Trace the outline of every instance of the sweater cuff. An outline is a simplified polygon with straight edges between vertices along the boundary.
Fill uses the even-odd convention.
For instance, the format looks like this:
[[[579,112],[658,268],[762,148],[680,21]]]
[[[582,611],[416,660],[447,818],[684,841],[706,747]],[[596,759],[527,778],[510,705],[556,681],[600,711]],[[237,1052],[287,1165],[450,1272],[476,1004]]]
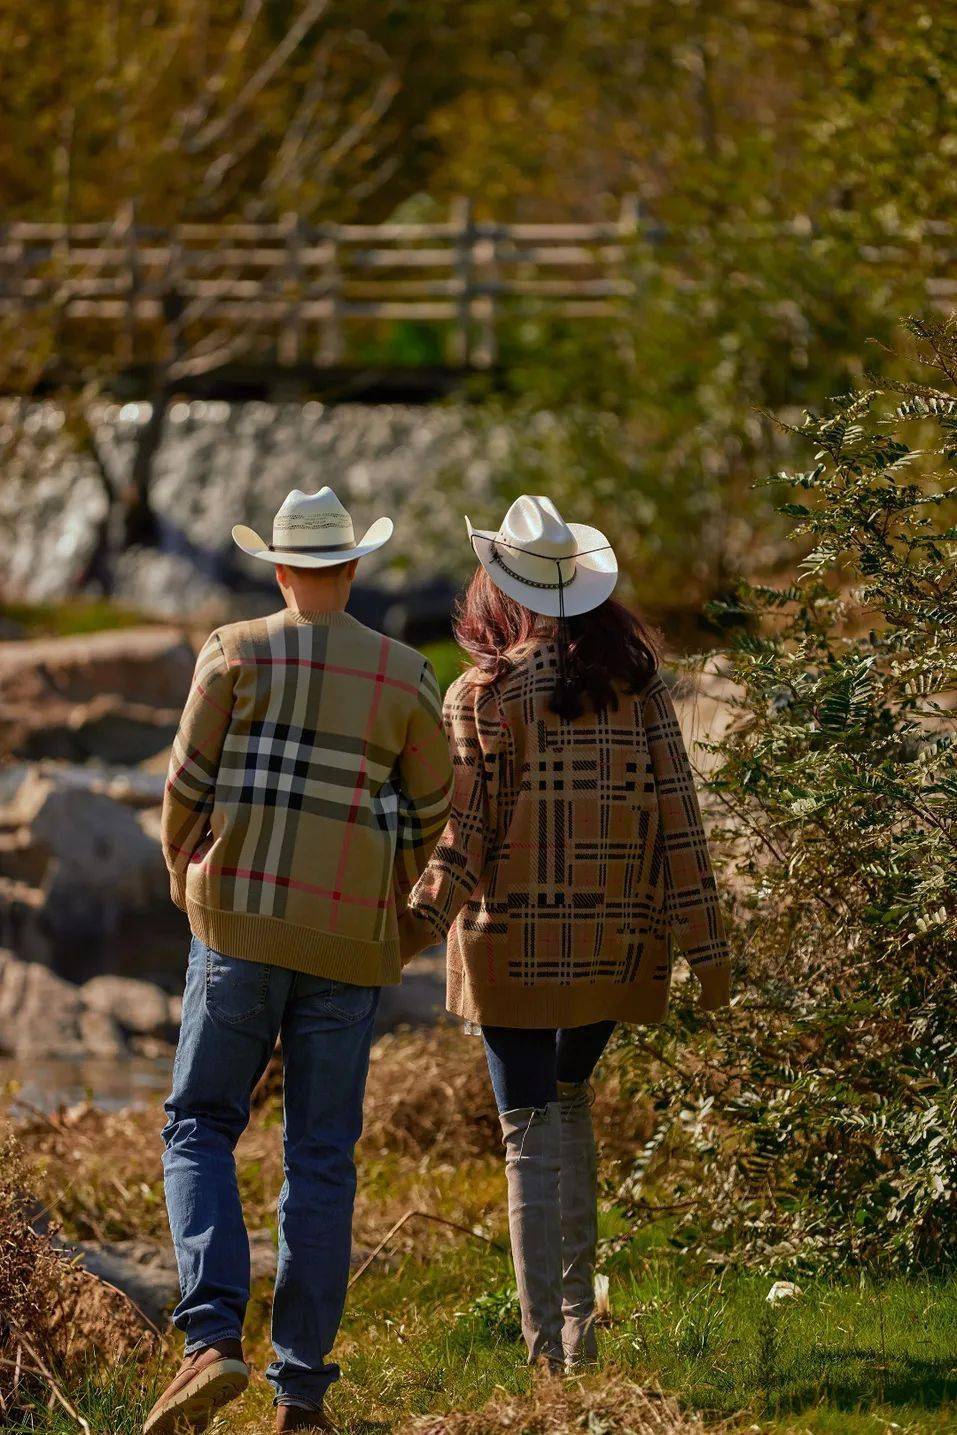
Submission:
[[[700,967],[695,967],[694,972],[700,985],[699,1008],[706,1011],[712,1011],[728,1006],[730,1002],[730,962],[726,957]]]
[[[412,908],[406,908],[399,916],[398,921],[400,944],[400,955],[403,966],[421,951],[438,944],[443,939],[437,936],[431,925],[419,912]]]

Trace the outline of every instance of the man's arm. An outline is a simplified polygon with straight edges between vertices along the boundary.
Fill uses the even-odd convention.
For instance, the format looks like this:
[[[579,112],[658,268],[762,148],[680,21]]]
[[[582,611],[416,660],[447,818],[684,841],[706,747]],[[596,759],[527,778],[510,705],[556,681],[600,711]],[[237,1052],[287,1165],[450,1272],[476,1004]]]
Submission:
[[[444,940],[459,911],[474,893],[485,870],[491,836],[491,819],[485,767],[486,760],[475,710],[475,690],[471,685],[455,686],[448,692],[443,713],[454,776],[454,791],[449,819],[432,856],[412,894],[408,911],[399,919],[402,956],[405,961],[422,948]]]
[[[448,816],[452,786],[452,766],[441,714],[441,698],[434,670],[428,661],[424,660],[420,676],[417,702],[411,714],[404,748],[399,758],[399,775],[405,802],[402,813],[395,865],[395,886],[401,910],[426,865]]]
[[[163,853],[170,874],[171,896],[175,904],[185,911],[185,876],[190,859],[208,829],[220,757],[231,716],[233,693],[232,675],[218,634],[213,632],[198,656],[190,691],[173,745],[163,806],[161,830]]]
[[[708,1011],[728,1004],[730,997],[730,961],[711,862],[692,772],[671,697],[664,683],[656,678],[644,703],[643,720],[653,769],[664,840],[667,912],[672,935],[701,985],[701,1005]]]

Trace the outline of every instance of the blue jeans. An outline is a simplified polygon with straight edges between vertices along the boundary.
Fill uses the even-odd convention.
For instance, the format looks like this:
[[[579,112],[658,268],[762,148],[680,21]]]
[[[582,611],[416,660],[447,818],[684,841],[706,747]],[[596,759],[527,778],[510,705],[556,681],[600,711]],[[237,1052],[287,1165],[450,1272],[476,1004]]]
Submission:
[[[579,1027],[560,1029],[530,1029],[484,1026],[482,1031],[490,1077],[499,1113],[524,1107],[540,1108],[558,1100],[557,1083],[582,1083],[589,1079],[615,1027],[615,1021],[603,1021]]]
[[[318,1408],[339,1371],[328,1359],[343,1312],[349,1274],[352,1216],[356,1183],[353,1149],[361,1131],[363,1098],[379,990],[318,978],[214,952],[194,936],[190,950],[182,1021],[164,1132],[165,1194],[183,1296],[172,1318],[186,1336],[186,1354],[224,1338],[240,1338],[249,1294],[250,1262],[233,1152],[248,1122],[251,1096],[281,1034],[284,1069],[284,1182],[279,1201],[279,1251],[271,1330],[276,1358],[267,1371],[278,1403]]]

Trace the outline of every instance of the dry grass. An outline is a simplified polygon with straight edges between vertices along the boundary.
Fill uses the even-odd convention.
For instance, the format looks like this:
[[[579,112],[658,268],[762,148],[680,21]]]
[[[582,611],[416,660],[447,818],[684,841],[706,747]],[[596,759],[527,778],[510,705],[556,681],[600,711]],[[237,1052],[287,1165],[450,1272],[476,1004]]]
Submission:
[[[402,1435],[494,1435],[498,1431],[512,1435],[569,1435],[576,1430],[591,1435],[698,1435],[732,1428],[727,1422],[705,1424],[698,1415],[682,1411],[677,1402],[655,1390],[645,1389],[624,1377],[608,1374],[601,1377],[570,1382],[542,1377],[527,1396],[498,1395],[475,1412],[455,1412],[419,1418],[402,1427]]]
[[[70,1409],[63,1391],[72,1373],[108,1350],[115,1361],[147,1360],[156,1354],[162,1341],[124,1294],[71,1264],[53,1247],[49,1234],[36,1227],[41,1212],[31,1187],[31,1175],[17,1141],[9,1135],[0,1148],[0,1415],[8,1422],[40,1383],[51,1399]]]

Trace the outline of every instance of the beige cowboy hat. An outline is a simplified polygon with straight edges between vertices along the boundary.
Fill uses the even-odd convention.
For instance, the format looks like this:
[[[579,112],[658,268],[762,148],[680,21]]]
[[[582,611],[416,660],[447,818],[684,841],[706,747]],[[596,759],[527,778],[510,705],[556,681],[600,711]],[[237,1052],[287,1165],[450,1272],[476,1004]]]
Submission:
[[[607,537],[596,527],[566,522],[548,497],[523,495],[513,502],[497,532],[475,529],[466,516],[467,531],[476,556],[498,588],[534,612],[551,617],[575,616],[596,608],[612,594],[618,579],[617,559]]]
[[[250,527],[241,524],[233,527],[231,536],[241,550],[250,556],[270,563],[312,568],[323,568],[366,556],[384,545],[393,534],[393,521],[387,517],[377,519],[357,543],[351,517],[330,487],[324,486],[319,492],[309,495],[295,488],[289,493],[274,517],[272,528],[272,542],[268,543]]]

